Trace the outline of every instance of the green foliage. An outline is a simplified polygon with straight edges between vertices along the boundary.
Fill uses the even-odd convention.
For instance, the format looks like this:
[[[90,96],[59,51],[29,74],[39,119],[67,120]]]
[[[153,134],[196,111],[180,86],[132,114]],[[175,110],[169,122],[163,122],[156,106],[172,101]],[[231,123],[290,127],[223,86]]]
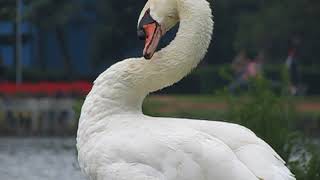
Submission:
[[[62,26],[70,22],[71,19],[76,17],[80,12],[82,10],[81,5],[80,3],[75,0],[70,0],[66,1],[62,0],[28,0],[26,2],[28,6],[25,13],[25,19],[26,19],[41,27],[51,29],[49,28],[53,28],[57,26]]]
[[[16,11],[15,8],[15,1],[9,0],[0,0],[0,14],[1,20],[10,20],[15,18]]]
[[[279,1],[271,0],[260,3],[258,8],[250,12],[240,12],[237,21],[238,26],[234,43],[235,49],[240,50],[245,48],[257,51],[260,49],[266,49],[270,54],[273,57],[285,56],[288,46],[288,41],[294,37],[300,37],[303,41],[301,47],[299,50],[301,58],[303,58],[305,62],[312,62],[319,58],[316,54],[310,51],[316,47],[320,48],[320,43],[313,40],[319,38],[319,33],[320,27],[317,19],[320,17],[320,13],[314,9],[320,9],[320,2],[311,0],[306,1],[302,0],[287,0]]]
[[[320,165],[319,147],[315,145],[307,138],[296,130],[297,120],[298,114],[294,107],[294,105],[291,97],[287,95],[288,75],[285,69],[282,73],[283,79],[281,91],[277,93],[272,88],[271,82],[262,77],[255,78],[250,80],[248,90],[242,93],[242,98],[236,97],[225,90],[221,93],[226,96],[228,104],[228,109],[225,115],[226,119],[227,119],[234,123],[240,124],[250,129],[269,144],[287,161],[290,168],[299,180],[314,180],[319,179]]]
[[[294,173],[296,177],[296,179],[301,180],[318,180],[320,177],[320,146],[313,143],[309,140],[300,135],[295,138],[296,139],[291,140],[291,144],[296,146],[292,146],[293,152],[292,150],[293,157],[289,162],[288,164],[290,168]]]
[[[295,121],[296,115],[297,114],[291,101],[289,96],[284,95],[274,92],[271,87],[271,82],[263,78],[257,78],[255,79],[251,79],[249,83],[249,87],[247,91],[243,92],[242,96],[246,98],[239,98],[232,95],[226,92],[228,103],[228,111],[226,114],[226,119],[228,119],[235,123],[243,125],[248,128],[255,132],[258,136],[263,138],[267,142],[274,148],[278,151],[281,156],[287,159],[288,157],[288,153],[283,145],[287,143],[290,136],[290,131]]]

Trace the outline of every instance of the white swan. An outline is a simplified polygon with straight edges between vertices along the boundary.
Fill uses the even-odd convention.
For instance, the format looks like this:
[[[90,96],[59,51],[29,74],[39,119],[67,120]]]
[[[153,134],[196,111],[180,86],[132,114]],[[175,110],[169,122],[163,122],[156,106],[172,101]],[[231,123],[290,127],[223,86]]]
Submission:
[[[259,180],[291,180],[296,179],[285,166],[283,161],[271,147],[249,130],[239,125],[221,122],[151,117],[142,114],[141,105],[147,94],[173,84],[181,79],[193,69],[205,55],[211,39],[213,24],[211,12],[208,2],[204,0],[149,0],[140,15],[138,28],[140,37],[145,36],[146,42],[144,50],[144,58],[132,58],[117,63],[100,75],[95,82],[83,105],[79,124],[77,140],[78,156],[81,168],[90,180]],[[180,27],[175,39],[166,48],[154,53],[160,38],[168,30],[180,20]]]

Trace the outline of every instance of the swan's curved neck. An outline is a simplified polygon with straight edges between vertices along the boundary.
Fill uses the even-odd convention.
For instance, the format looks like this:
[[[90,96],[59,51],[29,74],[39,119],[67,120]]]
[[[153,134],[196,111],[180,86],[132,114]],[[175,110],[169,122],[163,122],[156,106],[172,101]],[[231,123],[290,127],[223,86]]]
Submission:
[[[210,43],[213,25],[211,10],[209,4],[206,0],[177,0],[180,20],[180,27],[175,39],[165,48],[154,54],[153,58],[149,61],[142,58],[124,60],[112,66],[98,77],[93,88],[86,101],[90,101],[90,99],[103,108],[104,116],[108,114],[141,113],[141,108],[143,100],[148,93],[158,90],[176,83],[189,73],[200,61],[204,56]]]
[[[153,70],[158,73],[148,76],[148,84],[146,84],[149,92],[153,92],[176,83],[189,73],[194,68],[195,68],[205,55],[211,40],[213,25],[211,10],[209,4],[206,0],[180,0],[178,3],[178,8],[180,20],[180,24],[179,29],[174,40],[165,48],[156,53],[149,64],[148,69],[145,71]]]

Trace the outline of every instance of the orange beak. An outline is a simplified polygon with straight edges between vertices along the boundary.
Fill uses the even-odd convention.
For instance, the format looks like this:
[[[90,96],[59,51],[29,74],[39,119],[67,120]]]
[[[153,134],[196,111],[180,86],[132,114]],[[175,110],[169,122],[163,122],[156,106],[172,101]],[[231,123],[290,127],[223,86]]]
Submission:
[[[139,39],[144,40],[145,40],[145,44],[143,52],[143,57],[144,55],[145,59],[151,59],[155,52],[161,39],[162,33],[161,27],[157,21],[153,19],[150,13],[150,9],[148,9],[142,18],[140,22],[138,27],[138,31],[137,31]]]
[[[162,33],[161,30],[160,25],[157,24],[159,23],[153,22],[155,23],[148,24],[143,26],[143,30],[144,28],[146,38],[145,39],[145,46],[143,52],[143,56],[147,59],[151,59],[155,52],[157,48],[161,38]]]

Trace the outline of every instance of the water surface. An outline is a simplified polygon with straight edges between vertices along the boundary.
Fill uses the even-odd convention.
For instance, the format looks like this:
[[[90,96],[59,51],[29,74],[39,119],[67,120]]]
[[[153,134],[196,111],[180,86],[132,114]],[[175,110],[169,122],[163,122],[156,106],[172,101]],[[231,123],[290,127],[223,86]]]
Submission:
[[[77,161],[75,145],[75,138],[0,138],[0,180],[85,180],[79,168]]]

